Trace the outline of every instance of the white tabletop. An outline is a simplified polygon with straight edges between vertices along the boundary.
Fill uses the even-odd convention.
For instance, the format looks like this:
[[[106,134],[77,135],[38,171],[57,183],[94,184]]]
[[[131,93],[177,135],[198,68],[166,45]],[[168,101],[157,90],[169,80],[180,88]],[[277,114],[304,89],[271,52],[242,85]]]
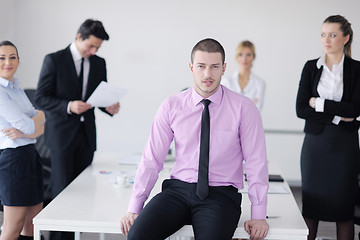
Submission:
[[[120,172],[132,172],[136,170],[136,165],[119,165],[119,156],[108,156],[97,156],[93,164],[82,173],[44,209],[34,218],[34,239],[40,239],[39,230],[70,231],[79,232],[120,233],[120,219],[127,211],[132,189],[132,186],[122,186],[112,183]],[[271,185],[277,187],[284,188],[289,192],[286,194],[268,194],[268,211],[270,230],[266,239],[306,239],[308,231],[296,203],[286,182],[282,183],[276,183],[272,182]],[[248,236],[243,227],[244,221],[250,219],[250,203],[247,194],[243,193],[242,213],[238,228],[235,233],[234,237],[243,238],[247,238]],[[171,163],[166,163],[151,194],[152,196],[156,193],[160,191],[162,180],[169,177]],[[191,226],[185,226],[172,236],[192,236],[193,232]]]

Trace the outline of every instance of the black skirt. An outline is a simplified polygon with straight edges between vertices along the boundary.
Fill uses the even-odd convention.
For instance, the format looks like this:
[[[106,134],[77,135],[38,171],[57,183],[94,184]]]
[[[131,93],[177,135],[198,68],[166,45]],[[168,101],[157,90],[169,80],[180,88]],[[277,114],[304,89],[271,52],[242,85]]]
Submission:
[[[43,189],[42,166],[39,156],[35,150],[34,143],[29,145],[22,146],[15,148],[7,148],[2,151],[0,157],[0,197],[2,205],[9,206],[32,206],[43,202],[44,189]]]
[[[359,170],[359,146],[358,133],[345,130],[338,126],[332,125],[327,125],[319,135],[306,134],[305,137],[301,154],[302,195],[303,197],[303,216],[311,219],[335,222],[352,220],[354,216],[355,198],[357,187],[357,177]]]

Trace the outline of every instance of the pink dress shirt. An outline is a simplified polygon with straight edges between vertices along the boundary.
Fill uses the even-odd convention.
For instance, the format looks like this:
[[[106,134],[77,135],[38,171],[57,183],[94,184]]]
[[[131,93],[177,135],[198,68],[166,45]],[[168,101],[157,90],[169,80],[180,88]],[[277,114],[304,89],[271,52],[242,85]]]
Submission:
[[[248,193],[252,205],[251,212],[251,219],[265,219],[266,215],[268,182],[268,173],[265,140],[261,117],[259,111],[250,99],[234,92],[221,85],[218,90],[208,98],[211,102],[209,106],[210,118],[209,186],[227,186],[231,185],[239,189],[243,188],[243,170],[245,169],[249,186]],[[161,105],[157,112],[153,122],[150,136],[143,152],[142,159],[137,172],[128,211],[138,214],[142,208],[158,178],[158,174],[162,169],[170,144],[174,139],[176,154],[176,160],[171,173],[170,178],[192,183],[197,183],[200,142],[201,114],[203,109],[202,98],[192,87],[190,89],[169,97]]]

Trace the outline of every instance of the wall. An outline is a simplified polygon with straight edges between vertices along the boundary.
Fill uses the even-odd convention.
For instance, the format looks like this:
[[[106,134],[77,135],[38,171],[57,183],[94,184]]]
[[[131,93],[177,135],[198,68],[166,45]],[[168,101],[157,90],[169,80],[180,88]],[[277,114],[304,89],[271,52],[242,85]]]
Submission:
[[[14,39],[14,33],[13,29],[15,24],[15,1],[10,1],[0,0],[1,5],[2,9],[6,9],[6,11],[2,11],[0,15],[0,20],[1,24],[0,31],[0,39]]]
[[[41,66],[45,54],[64,48],[74,39],[78,26],[88,17],[101,20],[110,35],[110,41],[105,42],[97,54],[107,59],[108,81],[128,90],[128,94],[121,101],[121,113],[112,119],[97,111],[98,139],[98,152],[141,152],[148,137],[153,117],[161,101],[168,96],[192,85],[192,76],[188,68],[190,52],[195,43],[204,37],[212,37],[220,41],[226,49],[228,66],[226,75],[230,75],[237,69],[234,57],[235,48],[239,41],[249,39],[255,43],[257,52],[253,72],[265,79],[267,84],[265,104],[262,112],[264,127],[271,130],[283,130],[302,131],[303,121],[297,118],[295,112],[295,101],[298,83],[302,68],[306,60],[318,57],[322,52],[319,38],[321,22],[329,15],[338,14],[346,16],[353,25],[355,35],[353,45],[353,57],[360,59],[359,39],[360,27],[360,2],[356,0],[340,1],[336,0],[318,1],[259,0],[255,1],[229,0],[220,1],[206,0],[165,0],[141,1],[105,0],[101,1],[87,0],[70,1],[28,0],[14,0],[7,4],[12,13],[9,17],[7,28],[0,30],[0,36],[9,38],[17,44],[21,57],[21,64],[18,74],[24,88],[32,88],[36,87]],[[267,136],[269,160],[279,162],[287,179],[300,180],[299,155],[301,146],[302,136],[293,138],[286,135]]]

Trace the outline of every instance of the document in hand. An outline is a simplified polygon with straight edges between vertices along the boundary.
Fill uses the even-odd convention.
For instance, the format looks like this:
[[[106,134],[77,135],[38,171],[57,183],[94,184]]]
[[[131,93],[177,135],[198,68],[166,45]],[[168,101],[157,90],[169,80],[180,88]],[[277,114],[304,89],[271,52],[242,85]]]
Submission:
[[[112,105],[119,101],[127,92],[127,90],[118,87],[110,84],[104,81],[102,81],[95,90],[92,94],[87,101],[87,103],[92,105],[94,107],[107,107]]]

